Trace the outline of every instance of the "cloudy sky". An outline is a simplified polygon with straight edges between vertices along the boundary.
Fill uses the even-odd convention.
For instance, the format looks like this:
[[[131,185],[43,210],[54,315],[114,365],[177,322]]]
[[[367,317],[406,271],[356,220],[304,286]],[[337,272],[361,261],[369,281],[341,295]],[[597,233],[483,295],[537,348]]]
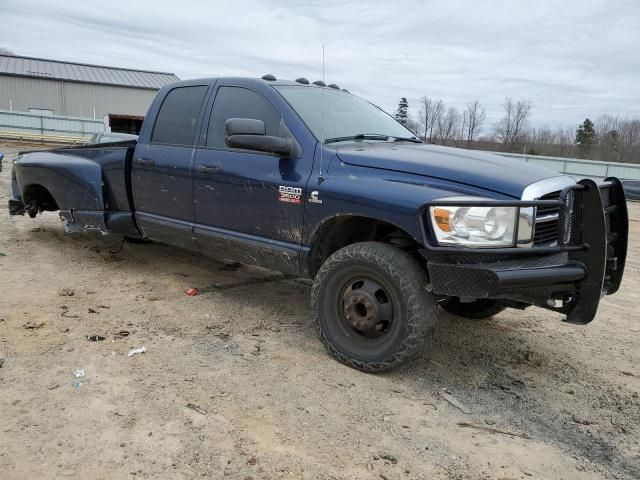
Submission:
[[[533,1],[489,0],[359,1],[331,0],[172,1],[152,0],[57,2],[49,0],[0,0],[0,45],[22,55],[172,72],[184,79],[205,76],[260,76],[268,71],[282,78],[308,77],[311,81],[321,78],[321,45],[326,44],[326,79],[363,96],[389,111],[394,111],[400,96],[408,97],[412,113],[417,113],[418,98],[425,95],[441,99],[459,108],[477,97],[487,110],[486,130],[500,117],[501,104],[506,96],[533,100],[535,106],[532,119],[534,126],[573,126],[585,118],[610,113],[627,117],[640,115],[640,0],[537,0]]]

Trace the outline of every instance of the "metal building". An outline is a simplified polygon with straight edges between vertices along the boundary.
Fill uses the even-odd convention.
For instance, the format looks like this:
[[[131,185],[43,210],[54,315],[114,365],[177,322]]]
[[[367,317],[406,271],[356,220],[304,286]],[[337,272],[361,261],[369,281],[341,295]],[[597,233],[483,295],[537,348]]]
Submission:
[[[58,115],[106,120],[113,131],[137,133],[140,123],[156,93],[161,87],[168,83],[179,81],[178,77],[171,73],[138,70],[68,62],[30,57],[0,55],[0,109],[18,112],[29,112],[41,115]]]

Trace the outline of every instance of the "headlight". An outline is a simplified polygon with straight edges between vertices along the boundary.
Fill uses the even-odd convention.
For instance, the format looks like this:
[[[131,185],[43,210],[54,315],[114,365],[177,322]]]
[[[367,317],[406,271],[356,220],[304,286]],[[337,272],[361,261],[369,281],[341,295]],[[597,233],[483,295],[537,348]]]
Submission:
[[[480,248],[503,247],[511,247],[516,245],[515,233],[519,214],[519,207],[503,206],[443,206],[431,206],[429,210],[430,218],[438,245],[456,245]],[[448,200],[454,201],[463,200],[469,200],[469,197],[455,197],[442,200],[444,204]],[[481,198],[471,197],[475,200],[486,200]]]

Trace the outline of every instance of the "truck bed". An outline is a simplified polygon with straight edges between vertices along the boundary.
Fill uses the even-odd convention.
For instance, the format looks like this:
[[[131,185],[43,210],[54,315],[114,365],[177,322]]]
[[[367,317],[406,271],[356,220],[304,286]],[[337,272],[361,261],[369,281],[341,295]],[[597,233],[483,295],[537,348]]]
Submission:
[[[59,210],[69,230],[97,229],[104,232],[108,230],[130,235],[138,234],[132,215],[133,207],[131,188],[131,160],[138,141],[131,141],[79,146],[27,152],[21,152],[15,161],[12,182],[13,197],[11,203],[11,213],[35,215],[40,210]]]

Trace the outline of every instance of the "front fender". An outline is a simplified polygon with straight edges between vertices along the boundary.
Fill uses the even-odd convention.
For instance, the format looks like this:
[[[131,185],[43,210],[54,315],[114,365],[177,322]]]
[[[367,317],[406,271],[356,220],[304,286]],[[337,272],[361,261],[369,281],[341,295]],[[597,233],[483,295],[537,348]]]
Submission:
[[[424,241],[424,235],[418,213],[425,204],[435,199],[455,195],[468,195],[487,196],[487,192],[450,182],[389,171],[351,166],[332,159],[327,177],[322,183],[314,185],[313,180],[307,185],[308,197],[305,202],[305,244],[310,245],[319,230],[326,221],[337,216],[358,216],[383,221],[396,226],[412,237],[421,245]]]

